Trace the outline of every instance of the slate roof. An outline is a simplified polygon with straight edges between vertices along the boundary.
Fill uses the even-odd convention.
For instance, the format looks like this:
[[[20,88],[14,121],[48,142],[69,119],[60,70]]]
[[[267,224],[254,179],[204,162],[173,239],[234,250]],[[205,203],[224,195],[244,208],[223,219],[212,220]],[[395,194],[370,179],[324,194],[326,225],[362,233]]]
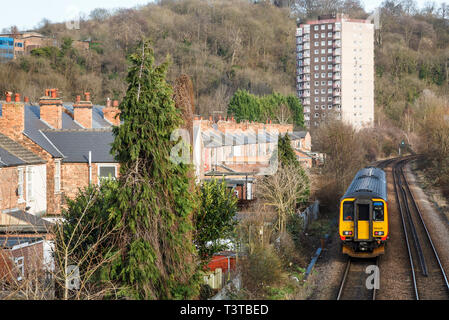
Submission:
[[[18,143],[6,136],[0,133],[0,148],[4,150],[2,152],[5,157],[2,161],[6,166],[9,163],[4,161],[9,161],[11,165],[32,164],[36,164],[45,163],[45,161],[35,154]]]
[[[290,132],[288,133],[291,140],[293,140],[305,138],[305,137],[307,133],[307,131],[296,131],[294,132]]]
[[[73,110],[73,105],[68,104],[64,106],[67,111],[62,113],[62,129],[54,129],[47,123],[40,119],[40,107],[36,105],[25,105],[25,127],[24,134],[54,157],[57,158],[63,158],[63,162],[88,162],[88,153],[92,150],[92,162],[116,162],[109,153],[113,138],[111,130],[112,124],[103,118],[102,106],[94,105],[92,112],[92,129],[86,129],[72,118]]]
[[[40,146],[50,154],[54,157],[58,158],[62,158],[63,156],[51,143],[47,138],[42,132],[42,130],[49,129],[51,127],[39,118],[40,114],[40,110],[39,106],[29,105],[25,107],[25,127],[24,134],[34,142]]]
[[[10,249],[17,245],[27,243],[31,244],[40,241],[44,240],[44,238],[42,237],[27,237],[13,236],[15,237],[9,236],[0,236],[0,247],[4,248],[5,249]]]
[[[15,156],[4,149],[2,148],[0,148],[0,167],[10,166],[14,166],[25,165],[26,163],[22,160],[16,157]]]
[[[113,134],[111,129],[86,129],[82,130],[48,130],[42,131],[51,142],[64,156],[64,162],[77,163],[88,163],[89,151],[92,151],[92,162],[97,162],[111,163],[116,162],[110,153],[111,145],[114,139]]]

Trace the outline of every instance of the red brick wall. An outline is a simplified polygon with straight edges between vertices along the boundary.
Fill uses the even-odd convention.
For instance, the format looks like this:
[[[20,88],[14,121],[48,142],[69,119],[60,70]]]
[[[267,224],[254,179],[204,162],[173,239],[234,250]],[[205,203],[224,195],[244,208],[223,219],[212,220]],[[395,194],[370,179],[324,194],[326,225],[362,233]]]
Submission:
[[[15,258],[24,257],[24,277],[26,277],[34,272],[40,272],[43,268],[43,242],[32,244],[32,245],[14,250],[8,249],[0,249],[0,281],[8,280],[8,277],[17,277],[14,260]]]
[[[17,194],[18,182],[18,167],[6,167],[4,168],[0,168],[0,211],[5,209],[18,208],[24,210],[26,206],[25,202],[19,204],[18,202],[19,198]],[[24,199],[26,194],[26,175],[24,169],[24,176],[23,191]]]
[[[79,188],[83,188],[88,186],[89,182],[89,168],[87,163],[63,163],[61,167],[61,186],[65,196],[73,198],[77,195]],[[98,163],[92,163],[92,183],[97,185],[98,181]],[[119,173],[119,166],[117,163],[117,176]]]

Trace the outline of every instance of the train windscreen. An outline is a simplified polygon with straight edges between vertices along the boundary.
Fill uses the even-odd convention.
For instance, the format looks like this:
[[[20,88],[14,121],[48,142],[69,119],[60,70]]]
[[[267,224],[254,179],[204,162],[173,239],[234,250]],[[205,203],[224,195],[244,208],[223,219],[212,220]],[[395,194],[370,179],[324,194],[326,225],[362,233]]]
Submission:
[[[383,203],[381,202],[374,202],[373,205],[373,220],[376,221],[384,221],[384,214]]]
[[[369,211],[370,205],[368,204],[358,204],[358,220],[361,221],[369,221]]]
[[[354,219],[354,206],[353,202],[344,202],[343,205],[343,220],[346,221],[353,221]]]

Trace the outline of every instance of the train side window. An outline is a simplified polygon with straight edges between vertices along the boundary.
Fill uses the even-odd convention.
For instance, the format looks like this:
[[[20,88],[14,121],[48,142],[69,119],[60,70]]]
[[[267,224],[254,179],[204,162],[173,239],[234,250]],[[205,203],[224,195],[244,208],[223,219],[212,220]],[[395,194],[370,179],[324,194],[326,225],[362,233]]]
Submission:
[[[346,221],[353,221],[354,219],[354,206],[353,202],[344,202],[343,205],[343,220]]]
[[[373,209],[373,220],[376,221],[384,221],[384,214],[383,205],[384,204],[380,203],[381,204],[375,203]]]
[[[368,204],[358,204],[358,220],[361,221],[369,221],[369,211],[370,205]]]

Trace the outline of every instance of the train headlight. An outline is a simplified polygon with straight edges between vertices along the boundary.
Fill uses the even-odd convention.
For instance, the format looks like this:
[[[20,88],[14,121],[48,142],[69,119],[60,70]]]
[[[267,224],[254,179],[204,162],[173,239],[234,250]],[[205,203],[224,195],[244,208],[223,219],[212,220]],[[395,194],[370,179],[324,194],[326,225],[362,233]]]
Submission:
[[[382,231],[376,231],[375,230],[374,235],[379,236],[383,236],[384,234],[384,232]]]
[[[352,235],[352,231],[343,231],[343,235],[347,236],[351,236]]]

